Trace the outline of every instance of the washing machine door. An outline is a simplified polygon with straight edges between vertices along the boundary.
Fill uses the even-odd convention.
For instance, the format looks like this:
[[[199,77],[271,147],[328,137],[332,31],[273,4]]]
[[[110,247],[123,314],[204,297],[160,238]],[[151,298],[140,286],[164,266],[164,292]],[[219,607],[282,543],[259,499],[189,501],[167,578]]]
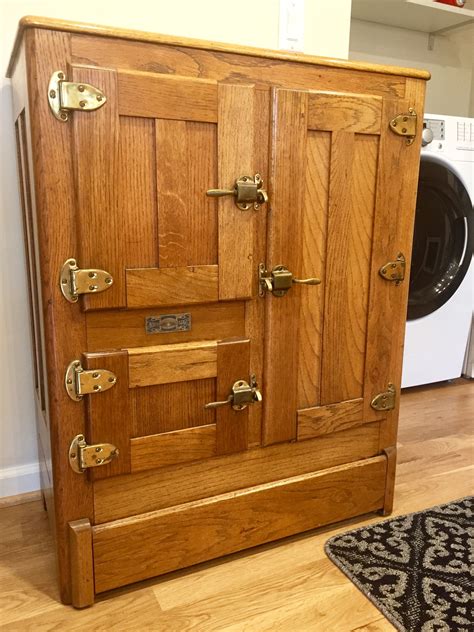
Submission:
[[[460,176],[452,164],[436,156],[422,154],[421,159],[417,199],[407,318],[413,320],[429,315],[438,309],[450,299],[459,287],[471,263],[474,239],[473,232],[473,209],[471,200]]]

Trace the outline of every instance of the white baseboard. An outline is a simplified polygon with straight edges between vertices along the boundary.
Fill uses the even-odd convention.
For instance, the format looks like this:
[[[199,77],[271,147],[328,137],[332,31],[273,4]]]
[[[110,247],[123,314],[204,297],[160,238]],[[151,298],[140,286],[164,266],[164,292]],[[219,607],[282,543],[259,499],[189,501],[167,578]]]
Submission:
[[[0,498],[21,494],[38,490],[41,488],[40,477],[40,467],[38,462],[35,462],[19,466],[0,469]]]

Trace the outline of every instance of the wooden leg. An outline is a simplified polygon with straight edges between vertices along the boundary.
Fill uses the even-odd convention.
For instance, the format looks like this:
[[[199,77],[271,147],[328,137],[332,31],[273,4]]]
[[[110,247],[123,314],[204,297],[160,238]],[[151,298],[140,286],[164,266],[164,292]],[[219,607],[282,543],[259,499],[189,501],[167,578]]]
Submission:
[[[395,476],[396,472],[397,450],[396,446],[392,446],[384,449],[383,452],[387,459],[387,469],[384,504],[383,508],[381,511],[382,515],[389,515],[393,509],[394,496]]]
[[[72,596],[72,605],[76,608],[83,608],[93,605],[94,601],[93,555],[92,554],[92,531],[89,519],[82,519],[73,522],[69,522],[69,535],[71,570]]]

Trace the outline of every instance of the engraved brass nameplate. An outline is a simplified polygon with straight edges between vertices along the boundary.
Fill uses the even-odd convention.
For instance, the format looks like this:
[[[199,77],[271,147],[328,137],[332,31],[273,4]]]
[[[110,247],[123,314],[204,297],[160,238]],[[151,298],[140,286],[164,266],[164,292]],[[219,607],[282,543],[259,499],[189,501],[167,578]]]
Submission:
[[[145,328],[147,334],[163,333],[167,333],[185,331],[191,331],[191,313],[184,313],[182,314],[168,314],[159,316],[147,317],[145,320]]]

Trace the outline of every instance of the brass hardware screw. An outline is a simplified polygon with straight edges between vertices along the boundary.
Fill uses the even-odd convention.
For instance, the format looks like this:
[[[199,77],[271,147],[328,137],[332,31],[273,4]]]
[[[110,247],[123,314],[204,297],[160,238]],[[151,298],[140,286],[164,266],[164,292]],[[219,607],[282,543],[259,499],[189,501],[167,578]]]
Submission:
[[[51,98],[56,98],[56,92],[55,90],[51,90],[49,94]]]
[[[60,72],[59,74],[58,72],[58,78],[61,80],[65,79],[64,78],[64,73]]]
[[[97,97],[96,97],[98,102],[101,102],[103,97],[101,95],[97,95]]]
[[[402,133],[406,133],[407,132],[407,128],[402,128]]]
[[[100,386],[98,385],[94,385],[93,389],[95,390],[93,391],[98,391],[100,390]]]
[[[78,91],[82,93],[83,91],[84,93],[84,89],[85,89],[83,85],[79,85],[78,87]]]
[[[116,379],[113,377],[109,377],[108,380],[108,382],[113,383],[115,383]]]
[[[94,272],[89,272],[88,276],[90,277],[88,278],[96,278],[97,276],[98,275]]]
[[[98,289],[98,286],[96,285],[90,285],[89,288],[90,291],[94,291]]]
[[[67,381],[67,384],[72,384],[73,381],[70,377]]]
[[[87,103],[85,102],[87,101],[83,100],[79,102],[80,107],[83,108],[85,107]]]
[[[92,376],[94,378],[98,378],[100,375],[100,373],[94,372]]]
[[[68,116],[67,114],[63,112],[61,115],[61,119],[63,120],[67,120]]]
[[[111,284],[112,282],[112,278],[110,277],[106,277],[105,279],[105,283],[107,284]]]
[[[98,446],[95,451],[98,452],[102,451],[101,450],[100,446],[99,448]]]
[[[62,278],[62,284],[65,285],[68,283],[68,280],[64,278],[63,280]]]

